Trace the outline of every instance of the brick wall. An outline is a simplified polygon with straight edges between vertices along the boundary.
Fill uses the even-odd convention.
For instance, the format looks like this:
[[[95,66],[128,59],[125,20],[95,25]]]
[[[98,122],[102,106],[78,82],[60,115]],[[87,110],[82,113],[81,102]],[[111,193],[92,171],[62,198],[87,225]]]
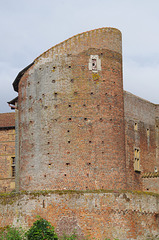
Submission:
[[[20,175],[20,189],[85,189],[126,189],[125,164],[124,117],[123,102],[122,62],[121,47],[121,32],[115,29],[103,28],[78,35],[56,46],[45,53],[35,60],[35,64],[24,74],[19,84],[19,98],[18,103],[19,109],[20,167],[19,171]],[[90,56],[98,56],[101,67],[96,71],[89,70]]]
[[[0,201],[0,226],[2,227],[9,224],[14,224],[14,226],[19,226],[26,227],[31,226],[36,219],[36,216],[39,215],[51,222],[58,234],[63,234],[63,232],[70,234],[75,230],[79,236],[90,236],[90,239],[98,239],[103,240],[106,238],[113,240],[114,239],[124,240],[131,239],[146,240],[148,235],[154,236],[159,235],[159,211],[158,207],[159,200],[158,196],[140,193],[120,192],[112,193],[106,192],[80,192],[76,191],[72,192],[59,192],[55,193],[48,193],[44,192],[23,194],[13,196],[1,196]]]
[[[156,105],[151,103],[136,96],[128,92],[124,92],[124,97],[125,119],[125,125],[126,147],[126,167],[127,165],[129,187],[133,189],[142,189],[142,177],[141,179],[142,174],[149,172],[154,172],[155,168],[159,169],[159,163],[156,156],[157,152],[157,138],[156,119],[155,121],[156,115]],[[134,172],[134,149],[139,147],[140,151],[140,168],[141,172]],[[136,128],[135,126],[136,123]]]
[[[15,124],[15,114],[13,113],[6,113],[4,114],[0,114],[0,192],[8,192],[13,190],[14,188],[15,190],[15,179],[16,178],[12,177],[12,157],[15,157],[15,128],[14,130]]]
[[[144,177],[142,178],[143,190],[146,191],[159,193],[159,176],[155,177]]]

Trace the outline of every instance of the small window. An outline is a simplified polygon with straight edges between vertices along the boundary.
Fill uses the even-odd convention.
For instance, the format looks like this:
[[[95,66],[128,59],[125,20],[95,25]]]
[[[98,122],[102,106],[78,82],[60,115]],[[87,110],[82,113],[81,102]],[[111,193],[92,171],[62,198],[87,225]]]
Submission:
[[[15,177],[15,157],[11,157],[11,177]]]
[[[137,131],[138,129],[138,125],[135,121],[134,126],[134,130]]]
[[[150,130],[148,129],[147,129],[147,136],[148,138],[150,134]]]
[[[140,169],[140,149],[139,148],[135,148],[134,151],[134,170],[138,172],[142,171]]]

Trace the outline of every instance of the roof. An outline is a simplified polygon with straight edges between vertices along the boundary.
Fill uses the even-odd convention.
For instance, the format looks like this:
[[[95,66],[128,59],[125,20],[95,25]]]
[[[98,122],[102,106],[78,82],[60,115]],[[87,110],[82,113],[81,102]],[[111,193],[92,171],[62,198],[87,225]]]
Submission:
[[[18,100],[18,95],[17,97],[6,103],[10,104],[15,105],[15,104]]]
[[[26,67],[21,71],[19,73],[13,83],[13,87],[16,92],[18,92],[18,85],[20,81],[21,78],[24,74],[34,63],[33,61],[31,64]]]
[[[15,112],[11,113],[0,113],[0,129],[13,128],[15,128]]]

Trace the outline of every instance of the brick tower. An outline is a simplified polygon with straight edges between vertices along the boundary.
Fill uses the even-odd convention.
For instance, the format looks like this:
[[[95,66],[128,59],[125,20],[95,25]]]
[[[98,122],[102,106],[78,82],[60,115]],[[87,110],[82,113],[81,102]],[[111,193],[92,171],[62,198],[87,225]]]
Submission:
[[[14,83],[14,87],[19,93],[18,105],[19,113],[19,145],[17,146],[19,154],[19,159],[17,179],[17,185],[20,190],[63,189],[83,190],[90,189],[126,189],[124,123],[123,85],[122,74],[122,45],[121,34],[119,30],[112,28],[102,28],[77,35],[53,47],[41,55],[29,66],[20,73]]]

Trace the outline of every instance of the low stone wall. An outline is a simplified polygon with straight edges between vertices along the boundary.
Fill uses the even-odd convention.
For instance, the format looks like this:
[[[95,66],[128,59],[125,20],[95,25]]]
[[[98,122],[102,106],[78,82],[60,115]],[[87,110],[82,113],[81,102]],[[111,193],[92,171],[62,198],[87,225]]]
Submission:
[[[159,235],[159,195],[155,194],[139,192],[122,192],[124,191],[116,192],[106,191],[47,191],[13,194],[0,194],[0,226],[2,227],[9,224],[16,226],[21,226],[25,228],[32,225],[38,215],[48,220],[55,228],[58,234],[64,233],[69,234],[75,230],[82,240],[82,236],[90,236],[90,239],[96,239],[104,240],[105,238],[114,239],[116,238],[120,240],[135,239],[141,240],[146,239],[148,235],[154,236]]]

